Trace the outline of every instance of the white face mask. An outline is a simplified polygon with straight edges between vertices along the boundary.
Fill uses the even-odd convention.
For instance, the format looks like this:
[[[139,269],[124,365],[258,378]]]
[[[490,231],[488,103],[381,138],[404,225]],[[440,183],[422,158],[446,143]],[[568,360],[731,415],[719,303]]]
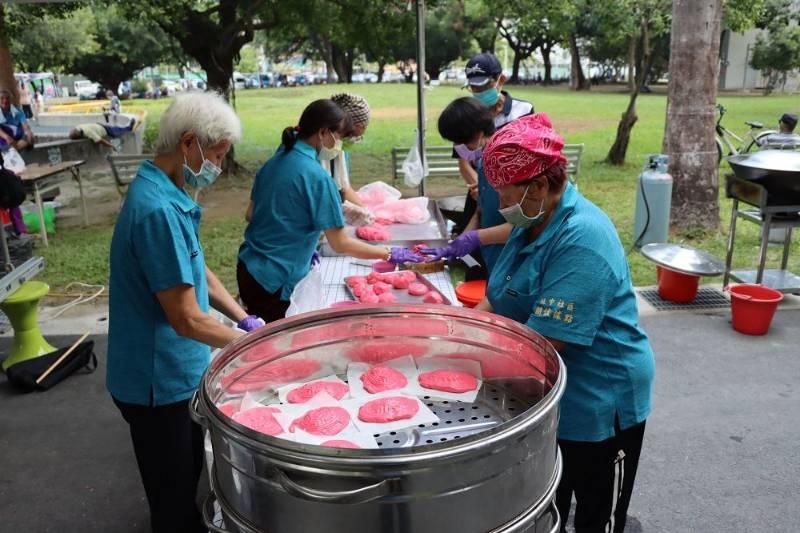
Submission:
[[[531,217],[525,215],[524,211],[521,205],[525,198],[529,189],[530,184],[526,189],[520,201],[515,205],[499,210],[500,213],[508,223],[515,227],[524,228],[531,228],[537,226],[543,222],[545,213],[544,206],[544,198],[542,199],[539,211],[535,216]]]
[[[331,134],[334,139],[334,146],[331,148],[326,147],[322,142],[318,156],[320,160],[324,161],[328,161],[334,159],[341,153],[342,149],[342,140],[337,138],[331,131]]]

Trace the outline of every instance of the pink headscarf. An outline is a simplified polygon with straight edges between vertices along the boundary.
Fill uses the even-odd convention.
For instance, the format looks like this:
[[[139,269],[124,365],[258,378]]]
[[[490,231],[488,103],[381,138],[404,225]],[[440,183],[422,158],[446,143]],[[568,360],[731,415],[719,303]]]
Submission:
[[[539,175],[556,164],[566,164],[566,157],[560,152],[564,145],[564,139],[553,130],[549,117],[544,112],[522,117],[508,124],[495,134],[484,149],[482,154],[485,175],[493,188],[497,189],[505,185],[518,183]]]

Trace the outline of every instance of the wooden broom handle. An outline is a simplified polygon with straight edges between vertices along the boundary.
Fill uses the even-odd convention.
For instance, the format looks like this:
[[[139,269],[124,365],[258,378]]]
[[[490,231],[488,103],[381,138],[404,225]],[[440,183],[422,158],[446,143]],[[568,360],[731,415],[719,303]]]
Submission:
[[[73,352],[89,335],[91,331],[87,331],[84,335],[77,340],[65,353],[48,368],[44,371],[40,377],[36,379],[36,384],[39,385],[57,366],[63,362],[63,360]]]

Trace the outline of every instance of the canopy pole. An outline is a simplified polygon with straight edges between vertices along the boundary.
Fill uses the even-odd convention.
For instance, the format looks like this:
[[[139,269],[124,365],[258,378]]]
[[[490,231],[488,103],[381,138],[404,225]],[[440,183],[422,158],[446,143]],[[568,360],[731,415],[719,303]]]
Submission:
[[[425,127],[425,97],[424,93],[425,81],[425,9],[424,0],[416,0],[416,6],[417,40],[416,44],[417,60],[417,119],[418,145],[419,153],[423,163],[424,174],[418,188],[418,192],[419,196],[425,196],[425,176],[427,173],[427,161],[425,155],[425,138],[426,134]]]

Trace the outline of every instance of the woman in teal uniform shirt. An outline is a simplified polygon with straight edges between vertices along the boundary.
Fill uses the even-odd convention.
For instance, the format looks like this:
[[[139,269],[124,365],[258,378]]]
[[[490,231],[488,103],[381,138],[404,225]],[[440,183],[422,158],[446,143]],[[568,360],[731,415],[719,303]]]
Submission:
[[[342,151],[342,137],[352,129],[345,112],[332,100],[322,99],[310,103],[301,115],[298,126],[286,128],[282,136],[282,143],[276,154],[258,171],[246,216],[248,223],[239,253],[237,276],[240,296],[247,310],[269,322],[282,318],[289,305],[289,299],[296,284],[308,273],[321,232],[337,253],[363,259],[381,259],[398,263],[423,261],[422,257],[405,248],[370,245],[349,236],[345,230],[340,195],[330,175],[320,166],[319,159],[332,160]]]
[[[486,178],[499,195],[502,216],[514,227],[489,279],[486,298],[478,307],[517,320],[548,338],[559,352],[567,368],[567,387],[560,406],[559,443],[564,461],[564,473],[555,500],[566,525],[573,493],[576,497],[575,532],[623,531],[643,439],[645,422],[651,410],[654,358],[649,340],[639,324],[637,304],[624,251],[612,222],[599,208],[583,197],[565,177],[566,160],[561,152],[564,143],[544,113],[518,119],[496,134],[483,151]]]

